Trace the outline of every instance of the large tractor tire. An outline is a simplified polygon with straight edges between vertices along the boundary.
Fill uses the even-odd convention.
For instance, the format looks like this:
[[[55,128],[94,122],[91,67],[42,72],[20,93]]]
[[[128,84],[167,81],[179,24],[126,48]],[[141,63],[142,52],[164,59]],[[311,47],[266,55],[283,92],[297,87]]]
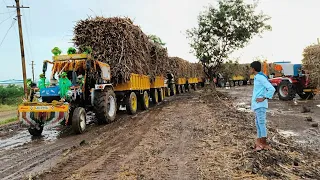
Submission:
[[[149,107],[149,95],[147,91],[143,91],[145,92],[140,96],[140,102],[142,111],[143,110],[147,110]]]
[[[29,127],[28,130],[30,134],[31,135],[37,137],[41,136],[41,135],[43,131],[43,127],[41,124],[38,129],[35,127]]]
[[[132,115],[136,114],[138,105],[138,101],[137,96],[135,92],[131,92],[130,94],[126,96],[125,100],[126,110],[128,114]]]
[[[158,92],[159,102],[162,102],[164,100],[165,96],[165,95],[164,91],[161,87]]]
[[[159,94],[157,89],[153,89],[151,92],[151,97],[153,104],[158,104],[159,100]]]
[[[278,87],[278,95],[280,100],[286,101],[290,101],[294,99],[296,95],[296,93],[294,85],[288,81],[282,81]]]
[[[86,127],[86,114],[85,109],[81,107],[78,107],[74,109],[72,117],[72,127],[73,131],[77,134],[81,134],[85,131]]]
[[[314,95],[314,93],[310,92],[303,92],[305,93],[301,93],[297,94],[299,95],[301,99],[305,100],[309,100],[313,99]]]
[[[94,109],[95,115],[98,120],[99,123],[102,124],[110,123],[114,121],[116,117],[117,105],[116,96],[113,90],[112,89],[108,89],[104,91],[95,91],[94,94]]]

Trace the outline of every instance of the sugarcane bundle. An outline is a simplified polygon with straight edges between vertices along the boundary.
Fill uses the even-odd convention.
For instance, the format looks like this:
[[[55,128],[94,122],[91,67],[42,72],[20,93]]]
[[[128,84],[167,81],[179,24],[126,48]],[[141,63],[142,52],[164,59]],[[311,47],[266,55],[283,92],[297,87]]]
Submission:
[[[302,59],[303,68],[308,77],[310,81],[310,85],[313,87],[319,87],[320,83],[320,45],[312,45],[307,47],[306,47],[303,52],[303,61]]]
[[[157,74],[154,72],[150,73],[150,65],[152,61],[150,50],[150,42],[147,37],[138,26],[134,25],[132,21],[128,18],[123,18],[115,17],[111,18],[97,17],[91,18],[91,17],[84,20],[79,20],[74,28],[74,43],[77,48],[84,52],[86,47],[92,47],[92,57],[97,60],[107,63],[111,66],[112,83],[120,83],[128,81],[130,78],[131,73],[144,74],[148,75],[151,74]]]
[[[190,68],[187,67],[191,64],[189,62],[181,58],[177,57],[170,57],[168,58],[169,62],[169,69],[168,69],[170,73],[174,74],[177,78],[188,78],[190,75]]]
[[[150,43],[150,54],[151,58],[150,67],[150,73],[152,73],[148,75],[150,75],[152,80],[156,77],[154,76],[163,76],[165,77],[168,70],[170,66],[168,58],[168,53],[166,48],[164,48],[158,44],[151,42]]]

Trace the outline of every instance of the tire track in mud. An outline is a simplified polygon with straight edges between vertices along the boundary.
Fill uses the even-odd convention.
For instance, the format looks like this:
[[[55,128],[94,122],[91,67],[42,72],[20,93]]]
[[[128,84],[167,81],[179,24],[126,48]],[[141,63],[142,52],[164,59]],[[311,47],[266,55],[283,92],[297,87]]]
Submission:
[[[161,108],[157,109],[151,112],[144,112],[134,117],[127,121],[125,125],[116,129],[112,131],[108,131],[104,133],[99,136],[97,141],[81,150],[74,153],[68,159],[63,162],[59,163],[57,167],[52,170],[49,177],[40,177],[40,179],[52,179],[52,175],[58,179],[103,179],[107,177],[112,177],[116,172],[120,171],[118,164],[122,158],[129,152],[133,150],[139,143],[146,133],[154,126],[160,122],[148,121],[151,115],[154,116],[161,112]],[[87,155],[90,153],[90,156]]]

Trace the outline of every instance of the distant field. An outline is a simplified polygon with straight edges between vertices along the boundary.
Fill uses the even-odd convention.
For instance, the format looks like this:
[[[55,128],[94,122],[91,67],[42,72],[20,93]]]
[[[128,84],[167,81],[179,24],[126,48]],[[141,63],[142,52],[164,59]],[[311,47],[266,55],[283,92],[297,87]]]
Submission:
[[[17,106],[9,105],[0,105],[0,112],[11,111],[18,109],[17,108]]]

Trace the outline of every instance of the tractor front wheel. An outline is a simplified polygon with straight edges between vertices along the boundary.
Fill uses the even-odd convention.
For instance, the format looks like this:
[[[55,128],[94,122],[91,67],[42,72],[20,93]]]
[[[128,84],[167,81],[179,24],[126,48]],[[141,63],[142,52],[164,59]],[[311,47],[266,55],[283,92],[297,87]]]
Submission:
[[[293,100],[296,94],[296,92],[293,84],[288,81],[282,81],[278,87],[278,95],[280,100],[287,101]]]
[[[29,127],[28,130],[31,135],[37,137],[41,136],[41,135],[43,131],[43,126],[41,125],[40,124],[38,128],[36,127]]]
[[[81,107],[77,107],[73,112],[72,119],[72,128],[76,134],[81,134],[85,131],[86,127],[86,114],[85,109]]]

